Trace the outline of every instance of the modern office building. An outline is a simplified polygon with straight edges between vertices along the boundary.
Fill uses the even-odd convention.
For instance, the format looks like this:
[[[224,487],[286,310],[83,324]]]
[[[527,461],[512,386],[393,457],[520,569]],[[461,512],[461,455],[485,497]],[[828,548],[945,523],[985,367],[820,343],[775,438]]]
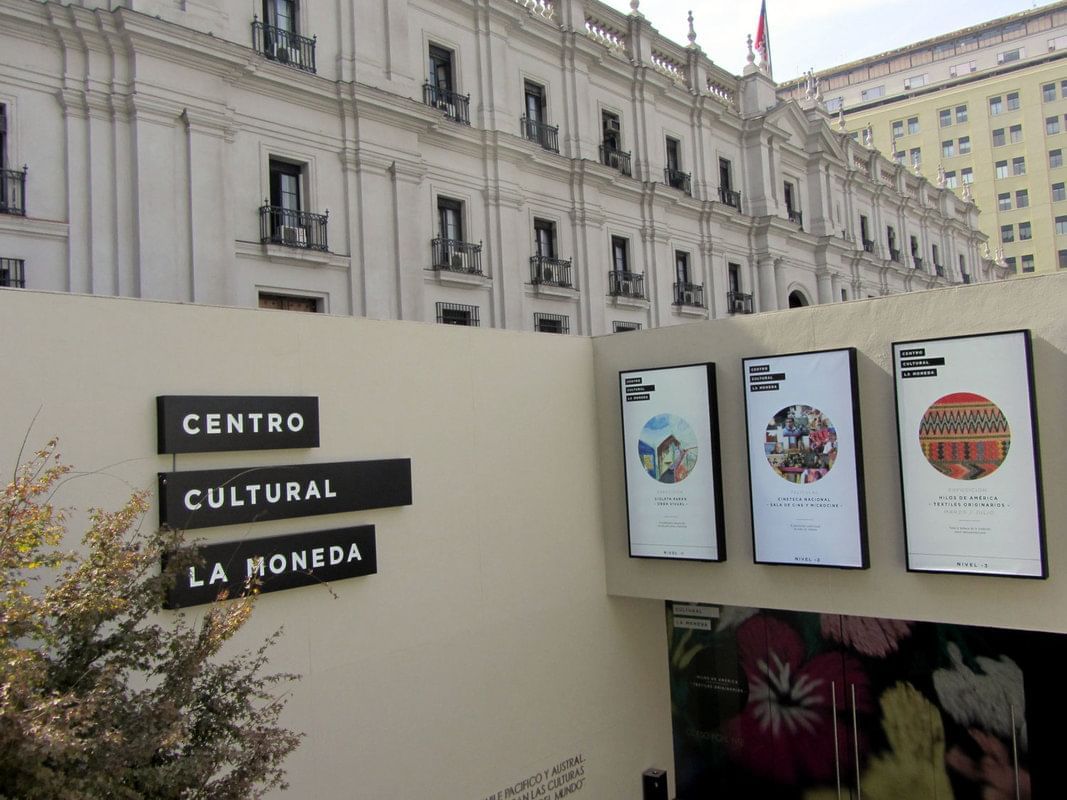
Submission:
[[[0,251],[4,282],[36,289],[580,334],[661,326],[710,317],[856,299],[997,277],[1002,272],[986,258],[975,206],[839,132],[816,97],[780,102],[770,77],[752,62],[741,77],[724,72],[695,43],[682,46],[660,37],[640,13],[623,15],[591,0],[461,2],[327,5],[280,0],[257,3],[138,0],[123,5],[0,0],[0,155],[3,159]],[[909,241],[924,254],[909,261]]]
[[[1067,171],[1064,167],[1067,129],[1067,3],[1058,2],[960,30],[816,74],[832,114],[843,112],[847,129],[861,142],[869,125],[874,146],[930,180],[962,195],[968,192],[981,210],[980,226],[988,236],[993,254],[1018,273],[1067,268]],[[780,86],[781,97],[802,97],[807,87],[802,78]]]

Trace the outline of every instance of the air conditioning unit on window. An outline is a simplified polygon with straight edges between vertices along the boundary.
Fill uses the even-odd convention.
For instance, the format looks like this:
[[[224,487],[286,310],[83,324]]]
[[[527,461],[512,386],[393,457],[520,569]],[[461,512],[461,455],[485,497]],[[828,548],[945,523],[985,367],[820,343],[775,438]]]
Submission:
[[[733,313],[745,313],[745,303],[743,298],[737,297],[732,298],[730,312]]]
[[[695,305],[695,294],[692,290],[688,290],[683,292],[683,304],[688,305]]]
[[[615,118],[610,118],[605,120],[604,127],[605,132],[617,134],[621,134],[621,123],[619,119]]]
[[[281,239],[284,244],[305,247],[307,246],[307,233],[305,229],[301,227],[291,226],[281,226]]]
[[[458,253],[451,254],[450,265],[452,270],[463,271],[465,267],[462,256]]]
[[[634,293],[634,288],[632,280],[628,279],[620,279],[618,283],[618,288],[619,294],[626,296],[632,296]]]
[[[541,283],[556,283],[556,278],[555,271],[552,266],[544,265],[541,269]]]

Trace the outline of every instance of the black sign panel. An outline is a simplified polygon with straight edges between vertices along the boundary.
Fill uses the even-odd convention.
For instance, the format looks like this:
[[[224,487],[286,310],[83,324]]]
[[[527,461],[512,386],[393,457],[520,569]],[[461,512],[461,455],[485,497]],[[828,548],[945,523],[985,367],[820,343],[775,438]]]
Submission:
[[[382,460],[159,473],[160,505],[160,523],[178,529],[189,529],[408,505],[412,502],[410,458]]]
[[[178,575],[177,583],[168,593],[165,608],[177,608],[213,602],[224,590],[230,598],[245,594],[253,583],[261,594],[377,573],[375,531],[372,524],[339,529],[246,540],[197,547],[201,562]],[[164,569],[169,557],[164,556]]]
[[[284,397],[258,396],[157,396],[158,453],[212,452],[317,447],[319,442],[318,398],[297,396]]]

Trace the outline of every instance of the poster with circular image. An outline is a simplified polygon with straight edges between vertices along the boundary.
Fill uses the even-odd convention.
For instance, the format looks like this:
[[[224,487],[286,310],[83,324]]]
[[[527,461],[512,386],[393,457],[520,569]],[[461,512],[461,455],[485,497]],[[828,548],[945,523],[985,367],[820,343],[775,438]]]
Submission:
[[[808,484],[817,482],[828,474],[836,461],[838,450],[838,433],[831,420],[821,410],[805,404],[793,404],[779,409],[767,424],[764,437],[766,459],[772,470],[783,480],[796,484]]]
[[[968,392],[955,392],[941,397],[929,406],[920,420],[918,432],[919,443],[923,454],[934,469],[954,480],[969,481],[985,478],[997,470],[1007,457],[1011,441],[1011,431],[1006,415],[994,402],[979,394]]]
[[[654,415],[644,425],[638,439],[638,454],[642,467],[650,477],[662,483],[672,484],[683,482],[697,464],[698,454],[697,437],[692,427],[684,418],[668,413]]]

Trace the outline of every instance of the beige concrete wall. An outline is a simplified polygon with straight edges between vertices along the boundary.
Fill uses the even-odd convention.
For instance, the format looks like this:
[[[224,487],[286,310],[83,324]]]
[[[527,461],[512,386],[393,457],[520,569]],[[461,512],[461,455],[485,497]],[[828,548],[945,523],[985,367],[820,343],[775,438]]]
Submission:
[[[308,737],[288,762],[292,798],[482,800],[579,752],[585,756],[585,783],[576,800],[638,800],[643,769],[672,766],[663,609],[659,601],[609,597],[605,591],[591,339],[417,324],[0,290],[0,340],[5,343],[0,468],[9,474],[26,431],[31,447],[59,434],[64,458],[85,473],[65,483],[55,499],[81,519],[89,505],[115,507],[135,488],[154,488],[157,472],[172,469],[172,457],[155,455],[155,396],[159,394],[306,394],[320,397],[321,446],[317,449],[177,456],[177,469],[406,457],[412,458],[414,505],[407,507],[199,531],[208,542],[367,523],[376,525],[379,574],[320,587],[265,594],[240,642],[249,646],[280,625],[286,633],[272,654],[272,667],[299,672],[285,720]]]
[[[645,331],[594,340],[608,588],[615,595],[891,617],[1067,632],[1067,545],[1062,537],[1067,508],[1061,487],[1067,429],[1061,422],[1067,390],[1067,325],[1063,313],[1067,274],[1027,277],[998,285],[969,286],[776,313],[697,323],[680,328]],[[1024,328],[1032,330],[1044,484],[1050,578],[1046,581],[906,572],[891,357],[892,341]],[[753,564],[740,358],[847,346],[857,347],[869,525],[870,569],[863,572]],[[716,361],[717,367],[728,561],[716,564],[630,559],[628,553],[617,371],[703,361]]]

